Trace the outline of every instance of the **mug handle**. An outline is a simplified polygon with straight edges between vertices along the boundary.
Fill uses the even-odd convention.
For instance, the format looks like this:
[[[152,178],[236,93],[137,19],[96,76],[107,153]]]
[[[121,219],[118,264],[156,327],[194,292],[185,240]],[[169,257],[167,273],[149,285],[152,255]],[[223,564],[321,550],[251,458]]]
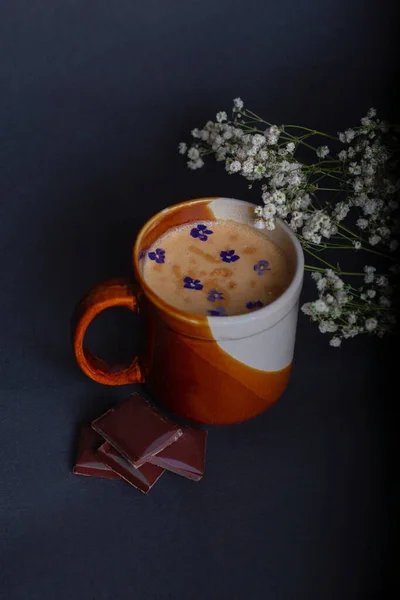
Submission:
[[[95,286],[83,297],[76,307],[72,333],[74,353],[79,366],[85,374],[95,381],[107,385],[113,386],[137,383],[143,383],[144,379],[137,355],[129,365],[115,366],[96,356],[87,350],[84,345],[84,338],[89,325],[95,317],[105,309],[118,306],[123,306],[136,313],[140,312],[139,307],[140,292],[129,278],[110,280]]]

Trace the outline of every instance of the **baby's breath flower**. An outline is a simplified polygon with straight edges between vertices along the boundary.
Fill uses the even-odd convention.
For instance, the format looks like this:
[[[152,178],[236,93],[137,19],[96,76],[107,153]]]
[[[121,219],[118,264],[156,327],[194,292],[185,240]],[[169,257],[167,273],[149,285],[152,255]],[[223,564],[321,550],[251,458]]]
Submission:
[[[188,150],[187,154],[188,158],[194,161],[197,160],[200,156],[199,150],[195,147],[193,146]]]
[[[268,220],[272,218],[273,218],[276,213],[276,207],[272,204],[268,204],[264,206],[263,210],[263,214],[264,218]]]
[[[290,126],[282,126],[284,133],[281,140],[281,128],[271,124],[263,133],[264,120],[245,110],[241,97],[233,100],[233,123],[229,122],[225,111],[218,112],[215,122],[209,120],[202,129],[193,129],[191,133],[194,143],[188,148],[184,141],[178,145],[178,152],[187,155],[187,166],[194,170],[202,167],[204,156],[210,154],[223,163],[228,174],[238,174],[247,179],[250,189],[257,180],[261,183],[261,205],[254,208],[254,226],[271,232],[277,225],[276,217],[283,219],[297,235],[306,253],[311,253],[311,264],[318,265],[311,275],[316,284],[316,299],[301,306],[303,311],[319,328],[322,333],[335,333],[330,342],[335,348],[344,340],[365,333],[381,336],[391,330],[395,324],[392,283],[400,271],[399,265],[389,265],[390,282],[386,275],[377,274],[374,266],[368,264],[356,278],[350,273],[358,269],[353,264],[345,265],[343,249],[358,251],[356,259],[368,252],[380,255],[379,259],[398,248],[398,236],[400,232],[399,205],[396,195],[400,189],[400,181],[389,168],[394,155],[382,136],[388,126],[377,119],[375,109],[370,109],[360,125],[337,134],[344,147],[337,154],[339,161],[323,161],[331,154],[322,134],[318,134],[320,141],[312,164],[299,162],[303,145],[301,133]],[[340,250],[337,260],[328,254],[328,260],[337,266],[322,270],[326,263],[322,257],[325,249],[333,254],[336,248]],[[321,188],[328,187],[327,203]]]
[[[357,227],[361,229],[361,230],[365,230],[368,226],[368,220],[364,218],[359,218],[356,223]]]
[[[381,241],[381,237],[376,234],[370,236],[368,240],[368,241],[371,246],[375,246],[376,245]]]
[[[234,173],[236,173],[242,169],[242,165],[241,164],[239,161],[235,160],[236,161],[232,161],[229,166],[229,172]]]
[[[253,224],[254,226],[255,227],[259,229],[264,229],[266,226],[264,219],[260,218],[256,219],[255,219]]]
[[[330,151],[327,145],[323,146],[317,147],[316,154],[319,158],[323,159],[328,155]]]
[[[329,312],[329,308],[326,303],[322,299],[318,299],[313,303],[313,307],[316,312],[318,313],[322,313]]]
[[[295,144],[293,142],[289,142],[286,146],[286,149],[289,154],[293,154],[293,153],[295,150]]]
[[[234,106],[234,111],[240,111],[242,110],[244,105],[243,100],[239,97],[238,97],[233,100]]]
[[[365,321],[365,326],[366,330],[370,332],[376,329],[378,323],[376,319],[374,318],[370,318]]]

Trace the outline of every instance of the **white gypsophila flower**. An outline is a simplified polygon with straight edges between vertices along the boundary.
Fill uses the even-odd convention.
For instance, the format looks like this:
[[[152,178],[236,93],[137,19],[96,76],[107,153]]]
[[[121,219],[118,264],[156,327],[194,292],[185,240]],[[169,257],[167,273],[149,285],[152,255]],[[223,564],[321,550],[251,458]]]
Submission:
[[[367,115],[367,117],[371,119],[373,119],[376,115],[376,109],[372,107],[368,110]]]
[[[347,320],[350,325],[354,325],[357,321],[357,315],[356,317],[355,313],[349,313]]]
[[[339,202],[336,206],[334,210],[334,214],[337,221],[341,221],[345,219],[350,209],[349,205],[344,202]]]
[[[198,158],[198,159],[194,161],[192,160],[188,161],[187,164],[187,165],[190,169],[195,170],[200,168],[204,165],[204,161],[200,158]]]
[[[377,203],[376,200],[372,199],[368,199],[365,203],[363,207],[363,211],[365,215],[371,215],[375,212],[377,207]]]
[[[340,347],[341,343],[341,338],[337,337],[333,337],[329,342],[332,347]]]
[[[381,241],[381,237],[375,234],[371,236],[370,236],[368,240],[368,243],[372,246],[376,245]]]
[[[328,293],[325,297],[325,300],[328,305],[332,305],[335,301],[335,297]]]
[[[225,111],[221,111],[217,113],[216,118],[216,119],[218,123],[222,123],[222,122],[227,120],[227,114]]]
[[[196,139],[200,138],[200,132],[198,128],[194,128],[191,132],[192,137],[196,138]]]
[[[242,173],[245,175],[249,175],[253,172],[254,168],[254,162],[252,158],[248,158],[242,165]]]
[[[371,289],[367,290],[367,297],[371,299],[375,297],[376,295],[376,291],[374,289]]]
[[[276,207],[272,204],[268,204],[264,206],[263,211],[263,215],[266,220],[273,218],[276,213]]]
[[[254,173],[259,176],[260,179],[263,175],[264,175],[266,170],[264,165],[260,163],[254,166]]]
[[[283,191],[277,190],[272,194],[272,198],[273,202],[279,205],[281,205],[285,203],[286,201],[286,195]]]
[[[377,320],[374,318],[370,318],[365,321],[365,326],[366,330],[370,332],[376,329],[376,328],[378,324]]]
[[[372,266],[365,266],[364,268],[364,272],[367,274],[364,276],[364,280],[366,284],[371,283],[374,281],[375,277],[374,272],[375,274],[376,268]]]
[[[325,146],[321,146],[316,149],[316,154],[319,158],[323,159],[328,155],[330,151],[328,147],[329,146],[323,145]]]
[[[339,152],[338,155],[339,160],[344,161],[348,160],[347,159],[347,152],[344,150],[343,150]]]
[[[327,284],[327,279],[323,277],[321,277],[317,282],[317,288],[319,291],[323,291],[326,288]]]
[[[312,271],[311,276],[314,281],[318,281],[322,278],[322,274],[319,272],[313,272]]]
[[[324,313],[329,312],[329,308],[325,301],[321,300],[323,299],[319,299],[314,302],[313,301],[313,306],[314,310],[318,313]]]
[[[269,231],[273,231],[275,228],[275,219],[273,218],[271,218],[264,221],[265,225],[265,228]]]
[[[258,217],[262,217],[263,215],[263,207],[259,206],[256,206],[254,209],[254,214]]]
[[[187,150],[187,144],[183,142],[180,142],[178,146],[178,150],[180,154],[185,154]]]
[[[239,172],[242,168],[242,166],[240,162],[236,160],[231,162],[229,166],[229,170],[231,173],[235,173]]]
[[[260,134],[254,134],[252,140],[253,146],[255,146],[258,148],[259,148],[265,144],[266,142],[265,136],[264,136]]]
[[[195,147],[193,146],[188,150],[187,154],[188,158],[192,160],[193,161],[197,160],[200,156],[199,150]]]
[[[210,135],[209,131],[208,131],[204,129],[199,132],[201,140],[206,141],[209,139]]]
[[[258,229],[265,229],[265,221],[261,218],[257,218],[259,219],[255,219],[253,223],[254,227],[255,227]]]
[[[289,154],[293,154],[293,153],[295,150],[295,143],[291,142],[290,142],[286,145],[286,149]]]
[[[224,132],[222,136],[224,140],[228,140],[232,139],[233,135],[233,128],[230,126],[228,126]]]
[[[279,139],[280,131],[280,130],[277,126],[273,125],[267,129],[264,134],[264,135],[266,139],[266,143],[269,145],[276,145]]]
[[[233,100],[234,107],[234,111],[241,111],[243,108],[244,104],[243,100],[239,97],[238,97]]]
[[[357,165],[359,164],[352,162],[348,168],[349,173],[353,175],[360,175],[362,170],[360,165]]]
[[[333,284],[334,289],[336,290],[340,290],[344,288],[344,281],[337,276]]]
[[[324,320],[319,323],[319,331],[322,333],[334,333],[337,331],[338,327],[333,321],[329,320],[330,321],[324,321]]]
[[[268,203],[272,201],[272,194],[267,190],[266,186],[261,187],[263,191],[262,196],[262,200],[265,202],[263,203]]]
[[[298,173],[292,173],[288,176],[287,180],[288,184],[293,187],[298,187],[302,182],[302,178],[300,174]]]
[[[345,131],[345,138],[347,143],[349,143],[355,138],[356,134],[356,133],[353,129],[349,129]]]
[[[355,249],[356,250],[360,250],[362,246],[361,242],[359,241],[353,241],[353,245]]]
[[[301,307],[302,312],[307,315],[310,315],[312,311],[311,303],[309,302],[304,304]]]
[[[359,218],[356,223],[357,227],[362,230],[365,230],[368,226],[368,220],[363,218]]]
[[[376,280],[376,284],[380,287],[387,287],[389,283],[388,279],[386,276],[380,275]]]

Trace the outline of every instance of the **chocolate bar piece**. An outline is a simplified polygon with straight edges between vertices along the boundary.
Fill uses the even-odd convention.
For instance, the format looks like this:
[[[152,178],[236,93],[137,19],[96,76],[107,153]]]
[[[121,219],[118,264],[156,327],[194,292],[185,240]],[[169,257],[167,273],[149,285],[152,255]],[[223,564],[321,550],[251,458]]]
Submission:
[[[151,457],[173,443],[182,435],[182,431],[177,424],[167,420],[158,410],[151,406],[145,398],[136,392],[126,401],[110,410],[99,418],[92,422],[92,428],[106,440],[127,460],[136,468],[141,467]]]
[[[139,468],[133,466],[106,441],[98,450],[98,454],[102,461],[115,471],[121,477],[127,482],[145,494],[149,491],[158,480],[164,472],[164,469],[158,466],[147,463]]]
[[[98,448],[105,441],[89,426],[84,426],[81,430],[79,440],[77,457],[76,462],[73,468],[73,473],[79,475],[101,477],[109,479],[120,479],[119,475],[109,467],[100,461],[97,452]]]
[[[203,477],[205,466],[205,453],[206,447],[207,431],[188,427],[182,427],[182,436],[173,444],[148,459],[148,462],[193,480],[198,481]]]

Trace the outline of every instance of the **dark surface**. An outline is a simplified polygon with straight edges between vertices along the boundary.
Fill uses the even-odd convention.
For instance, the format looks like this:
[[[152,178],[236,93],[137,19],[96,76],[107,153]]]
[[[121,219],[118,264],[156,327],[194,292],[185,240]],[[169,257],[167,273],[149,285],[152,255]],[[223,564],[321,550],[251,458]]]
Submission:
[[[344,129],[359,119],[372,104],[390,117],[396,104],[397,20],[390,3],[340,0],[311,1],[163,0],[105,2],[12,0],[0,2],[0,247],[1,265],[0,412],[2,454],[0,470],[0,598],[6,600],[143,600],[189,599],[226,600],[352,600],[383,597],[390,567],[388,510],[392,502],[384,465],[388,443],[385,434],[390,415],[385,405],[385,345],[358,339],[337,351],[301,316],[292,381],[282,400],[264,415],[245,424],[210,431],[206,475],[198,485],[167,472],[147,498],[125,484],[71,475],[78,424],[92,420],[134,389],[105,388],[84,377],[75,366],[69,341],[69,320],[75,303],[87,288],[104,279],[126,275],[130,269],[130,248],[138,229],[156,210],[191,197],[221,195],[252,199],[257,195],[239,178],[229,178],[218,164],[191,174],[176,153],[177,143],[238,95],[274,122],[300,122],[320,128]],[[125,358],[138,343],[139,317],[114,309],[98,319],[89,332],[90,346],[105,357]]]

